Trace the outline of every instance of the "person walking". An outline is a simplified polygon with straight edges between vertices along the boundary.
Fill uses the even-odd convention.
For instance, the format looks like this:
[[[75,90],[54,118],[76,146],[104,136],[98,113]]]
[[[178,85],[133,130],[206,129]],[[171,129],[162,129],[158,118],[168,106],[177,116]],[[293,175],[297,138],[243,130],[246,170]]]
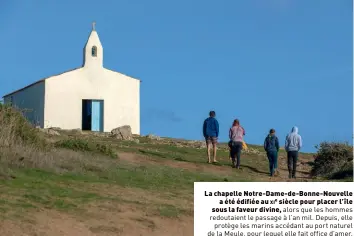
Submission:
[[[264,150],[266,151],[269,162],[269,166],[270,174],[271,177],[275,175],[276,173],[278,155],[279,147],[279,141],[276,135],[275,136],[275,131],[274,129],[270,129],[269,133],[265,139],[264,144]]]
[[[285,149],[287,153],[288,168],[289,174],[289,178],[296,178],[296,170],[298,157],[298,153],[302,146],[302,139],[300,135],[298,133],[298,127],[294,126],[291,131],[286,137],[285,142]]]
[[[207,149],[208,163],[211,163],[211,147],[213,147],[213,162],[215,163],[217,162],[216,158],[217,148],[217,144],[219,132],[219,124],[216,118],[215,119],[216,114],[214,110],[209,112],[209,116],[208,118],[204,120],[203,127],[203,135],[206,141]]]
[[[240,169],[240,161],[241,153],[243,145],[243,137],[245,134],[245,130],[240,124],[239,120],[235,119],[232,126],[229,131],[229,137],[230,141],[229,143],[231,150],[232,167],[235,168]]]

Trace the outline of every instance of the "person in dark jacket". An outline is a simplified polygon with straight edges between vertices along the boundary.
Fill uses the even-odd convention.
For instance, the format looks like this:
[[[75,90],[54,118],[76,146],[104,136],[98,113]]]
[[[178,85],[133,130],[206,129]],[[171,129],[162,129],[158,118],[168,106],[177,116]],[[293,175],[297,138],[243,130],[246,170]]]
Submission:
[[[274,176],[274,175],[276,172],[279,147],[279,141],[276,135],[275,136],[275,131],[276,130],[272,129],[269,131],[269,135],[265,138],[264,145],[264,150],[266,151],[269,162],[270,176]]]
[[[217,148],[217,144],[219,132],[219,124],[215,117],[216,115],[215,111],[210,111],[209,113],[209,117],[204,121],[203,126],[203,135],[206,141],[207,148],[208,162],[209,163],[211,163],[211,155],[210,153],[211,149],[211,145],[213,148],[213,162],[217,162],[216,157]]]

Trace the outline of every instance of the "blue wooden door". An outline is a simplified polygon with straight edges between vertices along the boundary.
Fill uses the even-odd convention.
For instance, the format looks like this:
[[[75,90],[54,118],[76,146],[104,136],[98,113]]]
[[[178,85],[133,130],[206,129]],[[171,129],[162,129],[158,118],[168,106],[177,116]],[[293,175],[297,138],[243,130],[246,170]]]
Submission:
[[[93,100],[92,103],[92,123],[91,130],[94,131],[103,131],[103,101],[97,101]]]

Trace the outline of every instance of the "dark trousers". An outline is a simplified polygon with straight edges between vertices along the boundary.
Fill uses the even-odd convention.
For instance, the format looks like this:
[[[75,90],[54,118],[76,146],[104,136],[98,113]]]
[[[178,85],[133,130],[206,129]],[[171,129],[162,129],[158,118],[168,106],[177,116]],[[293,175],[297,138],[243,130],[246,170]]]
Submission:
[[[298,157],[298,151],[289,151],[288,153],[287,151],[288,168],[289,173],[289,177],[295,177],[296,175],[296,169]]]
[[[231,154],[232,162],[234,167],[239,168],[240,166],[240,159],[242,147],[242,142],[233,142],[231,146]]]
[[[270,151],[272,152],[267,152],[267,156],[269,161],[269,165],[270,175],[272,176],[274,175],[274,171],[277,167],[277,152],[275,151]]]
[[[278,169],[278,152],[276,152],[276,155],[274,164],[274,168],[275,170]]]

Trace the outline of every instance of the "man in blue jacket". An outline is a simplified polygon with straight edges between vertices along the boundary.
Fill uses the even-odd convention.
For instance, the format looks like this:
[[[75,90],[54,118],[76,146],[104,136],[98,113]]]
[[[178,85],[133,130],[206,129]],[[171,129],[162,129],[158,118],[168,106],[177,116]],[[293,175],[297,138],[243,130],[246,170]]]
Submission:
[[[286,136],[285,145],[285,149],[287,153],[288,164],[289,178],[296,178],[296,170],[298,157],[298,153],[302,146],[302,139],[300,135],[298,133],[298,129],[295,125],[292,129],[291,133],[290,133]]]
[[[271,129],[268,136],[265,138],[264,145],[264,150],[266,151],[269,162],[270,176],[274,176],[275,172],[276,172],[278,155],[279,147],[279,142],[277,137],[275,134],[275,130],[273,129]]]
[[[209,163],[211,163],[210,150],[211,152],[211,144],[213,148],[213,163],[217,162],[216,157],[217,146],[216,148],[219,132],[219,126],[218,122],[215,118],[216,115],[214,110],[209,112],[209,117],[204,121],[203,126],[203,135],[206,141],[207,148],[208,162]]]

